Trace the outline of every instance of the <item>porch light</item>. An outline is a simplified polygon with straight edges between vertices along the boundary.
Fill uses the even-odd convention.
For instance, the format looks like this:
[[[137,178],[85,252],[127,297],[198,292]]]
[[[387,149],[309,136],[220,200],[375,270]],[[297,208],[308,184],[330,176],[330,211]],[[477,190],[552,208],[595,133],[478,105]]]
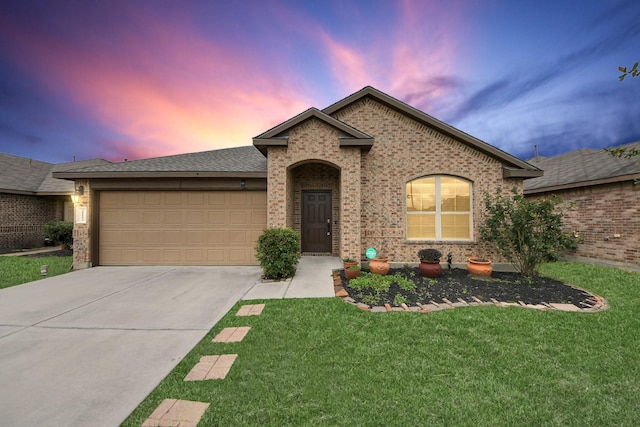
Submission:
[[[80,200],[80,195],[81,197],[84,193],[84,186],[81,185],[76,188],[75,193],[71,195],[72,202],[74,203],[74,204],[79,202]]]

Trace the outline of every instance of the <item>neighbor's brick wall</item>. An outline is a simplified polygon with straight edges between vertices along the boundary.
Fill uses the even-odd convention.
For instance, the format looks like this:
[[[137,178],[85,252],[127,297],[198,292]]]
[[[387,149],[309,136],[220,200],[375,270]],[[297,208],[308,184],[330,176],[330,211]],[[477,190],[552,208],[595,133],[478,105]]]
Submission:
[[[296,200],[303,187],[309,190],[311,185],[328,185],[328,178],[319,177],[320,182],[307,181],[304,185],[301,174],[307,163],[320,163],[339,170],[339,195],[334,194],[334,202],[338,196],[339,215],[338,222],[333,229],[341,228],[337,238],[341,241],[334,251],[340,251],[336,255],[343,257],[349,256],[354,257],[360,253],[360,164],[361,152],[359,148],[348,147],[340,148],[337,130],[314,118],[290,130],[288,147],[268,147],[268,203],[267,222],[270,227],[290,226],[295,229],[300,207]],[[331,184],[333,190],[335,185]]]
[[[640,265],[640,186],[629,182],[600,185],[553,192],[563,199],[565,231],[570,232],[576,231],[584,238],[584,242],[578,245],[578,249],[574,251],[567,251],[568,255],[634,266]],[[528,195],[527,199],[536,199],[549,197],[549,193]]]
[[[417,253],[419,249],[429,247],[437,248],[445,255],[451,251],[454,263],[466,262],[469,256],[489,257],[496,262],[505,262],[491,248],[478,242],[478,229],[483,217],[484,207],[483,196],[485,192],[493,193],[499,185],[508,190],[515,187],[522,191],[522,179],[503,179],[503,170],[500,162],[370,99],[366,98],[336,113],[334,117],[376,138],[370,153],[363,153],[362,160],[361,193],[361,218],[362,240],[357,254],[363,258],[366,247],[375,247],[379,253],[389,256],[391,262],[418,262]],[[436,241],[411,241],[406,239],[406,199],[405,184],[412,179],[434,174],[445,174],[464,178],[472,182],[473,238],[472,242]]]
[[[60,196],[34,196],[10,194],[2,193],[0,197],[0,251],[8,251],[26,248],[41,247],[44,241],[43,228],[48,221],[63,220],[64,204],[64,198]]]

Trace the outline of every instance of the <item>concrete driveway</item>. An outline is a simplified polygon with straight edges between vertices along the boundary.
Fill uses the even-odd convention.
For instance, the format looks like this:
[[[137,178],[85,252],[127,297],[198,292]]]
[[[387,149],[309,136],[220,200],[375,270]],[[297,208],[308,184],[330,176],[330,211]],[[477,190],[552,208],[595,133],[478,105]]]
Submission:
[[[251,287],[260,278],[260,267],[96,267],[0,290],[0,425],[5,426],[118,426],[154,388]]]

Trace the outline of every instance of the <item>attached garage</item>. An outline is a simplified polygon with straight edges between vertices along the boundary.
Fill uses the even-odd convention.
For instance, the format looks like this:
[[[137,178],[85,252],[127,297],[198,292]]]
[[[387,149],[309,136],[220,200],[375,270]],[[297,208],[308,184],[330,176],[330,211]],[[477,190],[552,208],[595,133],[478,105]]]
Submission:
[[[254,247],[258,237],[266,227],[266,191],[101,191],[99,195],[99,223],[98,248],[100,265],[241,265],[256,264]]]

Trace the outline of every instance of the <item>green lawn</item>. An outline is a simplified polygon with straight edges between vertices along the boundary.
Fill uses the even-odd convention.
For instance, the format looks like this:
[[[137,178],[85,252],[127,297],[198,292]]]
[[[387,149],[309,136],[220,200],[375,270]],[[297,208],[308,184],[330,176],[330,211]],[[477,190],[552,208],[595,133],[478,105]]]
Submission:
[[[611,307],[600,313],[545,312],[523,308],[469,307],[427,314],[409,313],[366,313],[336,299],[268,300],[262,316],[236,317],[237,304],[127,419],[124,426],[139,426],[165,397],[210,402],[200,426],[289,426],[463,425],[636,426],[640,419],[640,274],[575,263],[545,264],[543,273],[582,287],[607,299]],[[226,379],[183,383],[183,379],[202,355],[235,353],[239,356]],[[214,344],[210,340],[226,326],[251,326],[251,331],[242,343]]]
[[[66,273],[69,272],[72,262],[72,256],[62,257],[45,257],[35,258],[20,256],[0,256],[0,289],[17,285],[29,282],[43,278],[39,269],[43,265],[48,265],[48,277]]]

